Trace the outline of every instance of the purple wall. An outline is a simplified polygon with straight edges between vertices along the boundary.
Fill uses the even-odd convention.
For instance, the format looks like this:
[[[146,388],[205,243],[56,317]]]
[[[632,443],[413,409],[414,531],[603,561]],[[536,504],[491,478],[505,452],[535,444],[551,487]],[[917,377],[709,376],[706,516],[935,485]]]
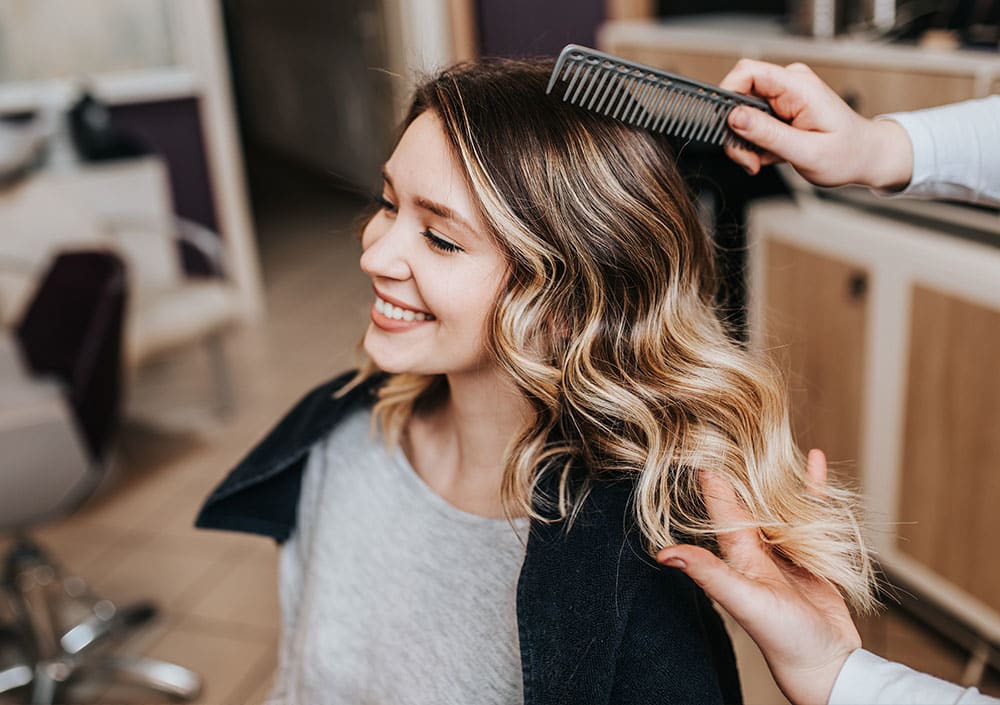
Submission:
[[[476,0],[480,53],[484,56],[520,57],[542,55],[556,56],[565,44],[574,43],[594,47],[597,27],[605,20],[605,0]]]
[[[116,105],[109,108],[114,125],[138,137],[167,162],[175,210],[178,215],[218,231],[208,165],[202,137],[197,97],[172,100]]]

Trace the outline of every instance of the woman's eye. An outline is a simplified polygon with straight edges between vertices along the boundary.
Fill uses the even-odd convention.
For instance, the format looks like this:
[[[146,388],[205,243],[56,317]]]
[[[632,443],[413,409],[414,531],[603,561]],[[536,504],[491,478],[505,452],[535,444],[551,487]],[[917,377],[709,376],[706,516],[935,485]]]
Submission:
[[[423,235],[430,246],[443,252],[449,253],[462,251],[462,248],[457,245],[437,236],[431,231],[429,229],[423,231]]]
[[[389,213],[396,213],[396,206],[384,196],[376,193],[377,194],[373,194],[373,199],[378,206],[383,210]]]

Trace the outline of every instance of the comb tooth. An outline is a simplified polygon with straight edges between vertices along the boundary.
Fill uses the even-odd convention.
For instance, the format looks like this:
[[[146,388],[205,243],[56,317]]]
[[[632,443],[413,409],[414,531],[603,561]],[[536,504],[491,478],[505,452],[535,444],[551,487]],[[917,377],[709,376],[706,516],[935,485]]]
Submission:
[[[658,117],[660,108],[665,98],[670,92],[668,86],[661,84],[657,84],[644,117],[639,124],[639,127],[646,128]]]
[[[675,128],[675,135],[679,138],[686,138],[688,132],[692,124],[692,120],[699,110],[701,106],[700,95],[694,94],[682,118]]]
[[[565,64],[565,52],[560,54],[560,55],[554,68],[547,85],[546,92],[547,94],[551,93],[553,87],[557,81],[560,73],[562,71]]]
[[[650,120],[654,109],[659,100],[662,91],[662,87],[657,81],[649,81],[647,90],[644,94],[642,100],[642,111],[633,116],[633,124],[640,126],[646,125]]]
[[[564,50],[557,59],[557,62],[550,77],[546,90],[546,94],[551,93],[552,89],[557,81],[561,72],[562,72],[566,63],[566,53]]]
[[[639,87],[633,95],[633,103],[622,117],[623,122],[631,123],[640,113],[640,110],[644,109],[643,102],[652,84],[644,79],[640,79],[641,82]]]
[[[657,118],[652,127],[653,131],[663,131],[673,112],[684,95],[680,89],[674,85],[668,86],[668,95],[666,100],[659,110],[660,114]]]
[[[683,104],[675,114],[674,119],[666,131],[678,137],[686,122],[687,118],[694,106],[696,101],[696,94],[688,93]]]
[[[718,123],[715,129],[708,135],[708,141],[713,144],[721,144],[721,139],[724,135],[726,129],[728,116],[731,107],[725,103],[720,103],[717,115]]]
[[[597,96],[607,79],[608,74],[601,65],[596,65],[594,74],[589,83],[585,92],[580,97],[579,105],[585,106],[589,109],[593,100]],[[588,103],[588,96],[590,100]]]
[[[721,140],[728,128],[728,118],[730,107],[722,102],[719,106],[716,129],[710,135],[710,140],[712,144],[721,144]]]
[[[705,136],[705,141],[714,145],[719,138],[720,130],[726,129],[726,103],[719,102],[715,104],[715,111],[712,118],[712,124]]]
[[[568,97],[573,89],[575,84],[581,73],[583,69],[583,64],[577,63],[574,68],[576,69],[571,79],[568,84],[563,97],[563,101],[567,101]]]
[[[698,128],[700,127],[702,118],[708,107],[708,103],[703,94],[699,93],[696,97],[696,103],[694,108],[689,115],[683,130],[683,137],[686,139],[691,139]]]
[[[722,145],[724,139],[727,131],[728,116],[733,106],[727,101],[720,104],[720,117],[718,127],[711,136],[711,140],[713,144]]]
[[[567,81],[570,72],[574,67],[578,65],[576,61],[571,58],[567,57],[565,65],[565,69],[561,78],[563,82]]]
[[[701,129],[696,133],[695,138],[701,141],[707,141],[708,137],[714,132],[718,121],[719,109],[719,104],[713,96],[709,96],[709,108],[703,117]]]
[[[586,107],[589,109],[599,110],[599,99],[606,94],[614,80],[614,70],[602,65],[602,76],[600,81],[591,95]]]
[[[711,114],[713,103],[708,95],[702,95],[700,99],[702,103],[702,105],[696,116],[689,133],[690,138],[694,140],[699,140],[698,135],[704,131]]]
[[[575,90],[569,102],[573,104],[577,104],[577,99],[581,91],[585,86],[589,86],[590,75],[593,69],[593,64],[588,64],[582,74]]]
[[[700,94],[695,93],[688,109],[677,127],[677,136],[683,139],[687,139],[703,106],[703,103]]]
[[[619,83],[617,71],[613,65],[607,71],[607,79],[606,84],[601,92],[599,98],[596,94],[592,100],[597,101],[593,107],[595,112],[600,112],[604,106],[605,102]]]
[[[625,116],[633,109],[636,101],[636,96],[641,86],[641,79],[634,75],[630,77],[630,81],[612,117],[618,119],[625,120]]]
[[[613,84],[613,89],[607,97],[607,101],[604,105],[603,114],[607,115],[613,110],[615,103],[623,89],[628,79],[628,75],[616,68],[616,72],[612,82]]]
[[[700,99],[702,103],[702,107],[698,112],[689,133],[690,139],[698,139],[697,135],[704,131],[708,120],[711,114],[714,103],[708,94],[703,94]]]
[[[708,104],[706,111],[702,116],[700,129],[694,134],[694,139],[699,140],[704,140],[705,135],[714,127],[717,113],[717,102],[714,95],[710,94],[705,97]]]
[[[714,98],[710,98],[710,107],[703,119],[703,123],[701,129],[696,133],[695,138],[700,141],[707,141],[707,137],[714,131],[717,123],[719,111],[719,105]]]
[[[728,146],[735,146],[738,140],[738,136],[731,130],[727,129],[724,133],[722,139],[720,143],[723,147]]]
[[[684,131],[684,137],[693,139],[695,134],[701,126],[702,121],[711,104],[704,95],[697,96],[697,103],[696,108],[689,118],[688,123]]]
[[[633,84],[635,80],[634,76],[628,76],[623,83],[623,89],[612,114],[612,118],[617,119],[622,109],[627,103],[631,96],[631,84]]]
[[[663,131],[669,134],[673,134],[676,127],[683,118],[687,111],[690,105],[692,97],[690,93],[684,92],[682,98],[673,107],[671,118],[668,123],[664,126]]]
[[[624,122],[628,122],[632,113],[633,115],[640,104],[640,98],[645,88],[645,84],[640,77],[634,77],[629,95],[629,99],[626,103],[623,110],[620,115],[620,119]]]

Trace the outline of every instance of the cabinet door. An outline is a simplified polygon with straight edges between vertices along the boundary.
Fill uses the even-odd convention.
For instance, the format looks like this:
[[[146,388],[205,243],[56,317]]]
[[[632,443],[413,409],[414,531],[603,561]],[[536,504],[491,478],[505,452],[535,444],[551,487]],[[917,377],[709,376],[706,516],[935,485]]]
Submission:
[[[869,117],[885,113],[926,108],[975,97],[974,78],[970,75],[947,74],[897,70],[885,67],[863,67],[813,61],[807,62],[814,71],[862,115]],[[780,64],[788,63],[786,58],[768,59]]]
[[[765,338],[767,346],[787,370],[793,433],[803,451],[815,447],[825,450],[835,474],[857,483],[856,463],[858,458],[867,308],[867,272],[860,267],[768,238],[766,242],[766,287]]]
[[[898,550],[917,560],[993,608],[1000,611],[1000,565],[997,544],[1000,539],[1000,417],[1000,312],[928,288],[916,287],[913,297],[904,443],[898,513],[899,525]]]

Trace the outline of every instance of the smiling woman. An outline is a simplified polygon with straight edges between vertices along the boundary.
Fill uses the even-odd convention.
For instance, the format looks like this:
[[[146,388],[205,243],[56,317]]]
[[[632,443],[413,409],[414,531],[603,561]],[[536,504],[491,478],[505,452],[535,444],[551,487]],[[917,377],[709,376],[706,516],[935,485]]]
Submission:
[[[719,619],[702,592],[681,573],[656,566],[649,554],[682,538],[713,546],[719,533],[747,527],[715,525],[705,511],[703,473],[728,484],[759,533],[781,558],[828,580],[861,608],[871,605],[872,568],[853,515],[850,495],[834,488],[812,493],[789,431],[784,387],[775,372],[730,340],[714,308],[713,250],[663,139],[547,97],[548,63],[497,61],[455,66],[419,86],[362,237],[362,266],[374,290],[364,367],[317,388],[236,468],[205,504],[199,525],[261,532],[283,542],[281,577],[285,632],[275,702],[512,703],[727,703],[741,700],[733,653]]]

